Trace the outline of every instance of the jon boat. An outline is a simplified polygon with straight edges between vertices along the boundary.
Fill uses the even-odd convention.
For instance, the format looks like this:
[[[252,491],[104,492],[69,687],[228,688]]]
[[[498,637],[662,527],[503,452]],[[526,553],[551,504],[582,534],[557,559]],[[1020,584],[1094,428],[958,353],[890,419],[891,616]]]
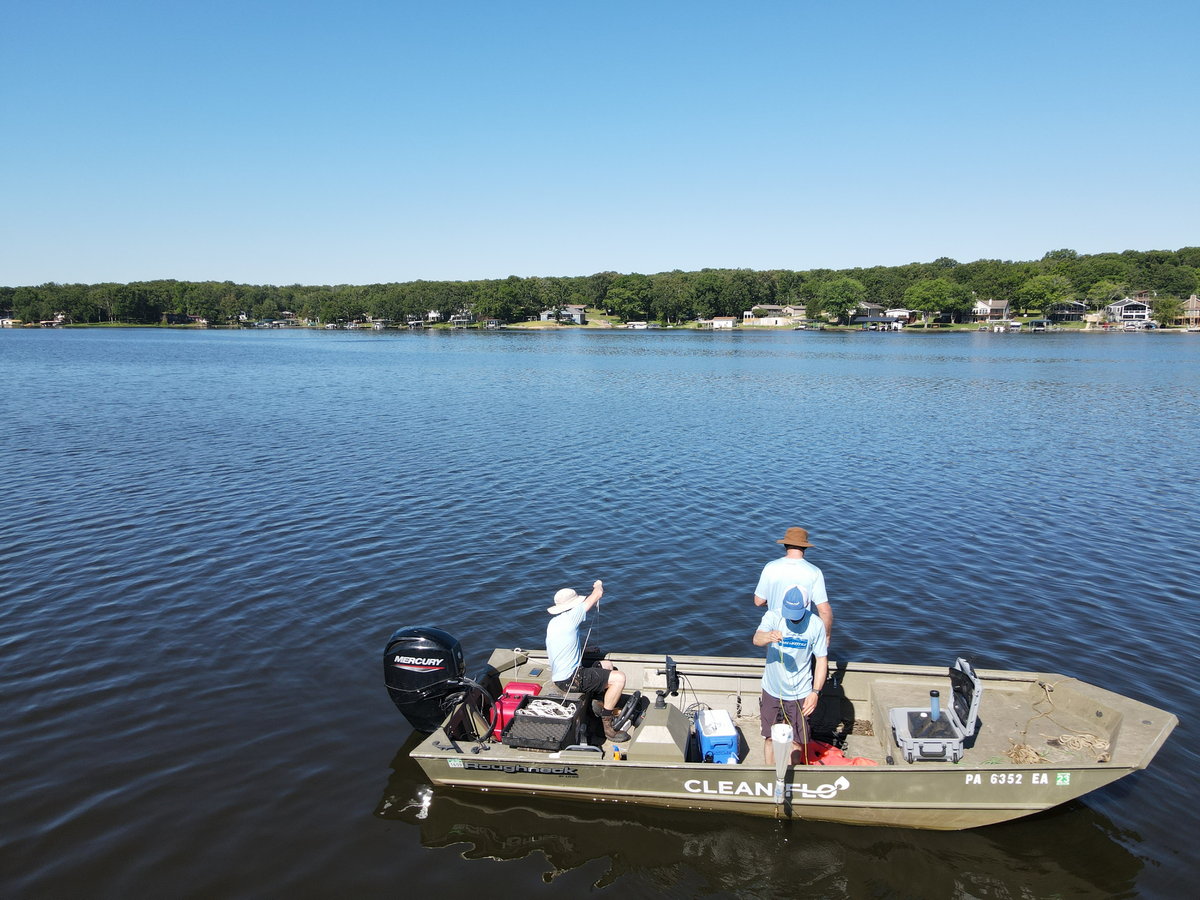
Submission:
[[[814,720],[837,725],[823,735],[815,725],[814,735],[838,746],[856,765],[790,764],[782,753],[779,767],[766,765],[757,710],[764,659],[607,653],[603,656],[625,673],[629,742],[607,744],[586,696],[561,694],[552,683],[544,650],[495,649],[479,677],[466,678],[461,645],[443,630],[421,626],[396,631],[384,652],[384,670],[389,694],[417,731],[429,733],[410,752],[433,785],[601,802],[712,810],[781,818],[944,830],[968,829],[1022,817],[1065,803],[1147,767],[1178,722],[1174,714],[1060,674],[970,668],[963,660],[950,667],[830,661],[830,678]],[[562,721],[532,712],[533,692],[575,713]],[[711,722],[732,724],[734,735],[706,739]],[[943,697],[940,718],[931,722],[931,690]]]

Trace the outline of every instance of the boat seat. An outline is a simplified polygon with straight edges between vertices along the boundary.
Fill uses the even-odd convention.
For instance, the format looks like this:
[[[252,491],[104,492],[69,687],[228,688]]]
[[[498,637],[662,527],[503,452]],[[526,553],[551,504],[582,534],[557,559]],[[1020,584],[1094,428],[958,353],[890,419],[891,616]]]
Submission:
[[[949,669],[951,688],[951,699],[936,720],[932,717],[930,707],[895,707],[888,710],[888,719],[896,745],[906,761],[911,763],[920,760],[958,762],[962,758],[965,744],[976,733],[982,686],[970,663],[960,657]]]

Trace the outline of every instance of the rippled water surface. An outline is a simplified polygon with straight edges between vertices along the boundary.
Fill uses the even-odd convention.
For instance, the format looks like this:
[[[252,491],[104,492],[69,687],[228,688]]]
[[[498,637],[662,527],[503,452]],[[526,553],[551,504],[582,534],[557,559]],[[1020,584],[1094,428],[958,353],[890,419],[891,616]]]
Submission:
[[[502,883],[508,895],[613,889],[625,896],[1187,897],[1194,887],[1200,694],[1195,685],[1200,518],[1200,337],[1181,335],[542,333],[382,334],[139,330],[1,331],[0,645],[4,662],[0,756],[0,886],[6,896],[179,897],[476,896]],[[756,618],[749,600],[761,565],[779,551],[774,539],[793,523],[809,527],[837,614],[833,657],[942,664],[963,652],[980,666],[1062,672],[1170,709],[1182,722],[1149,770],[1044,816],[958,835],[778,822],[438,792],[425,819],[403,808],[423,784],[404,754],[410,731],[382,688],[380,653],[393,628],[436,623],[460,637],[473,670],[494,646],[542,646],[547,600],[557,588],[603,578],[607,592],[592,641],[623,651],[747,655]]]

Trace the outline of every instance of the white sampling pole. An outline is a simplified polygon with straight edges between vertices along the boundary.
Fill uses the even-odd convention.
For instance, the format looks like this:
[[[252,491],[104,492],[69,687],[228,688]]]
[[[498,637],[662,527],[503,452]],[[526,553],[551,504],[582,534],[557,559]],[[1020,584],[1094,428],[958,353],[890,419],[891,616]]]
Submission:
[[[782,804],[784,799],[784,780],[786,771],[791,759],[794,733],[791,725],[786,723],[773,724],[771,731],[771,738],[775,758],[776,780],[774,796],[776,804]]]

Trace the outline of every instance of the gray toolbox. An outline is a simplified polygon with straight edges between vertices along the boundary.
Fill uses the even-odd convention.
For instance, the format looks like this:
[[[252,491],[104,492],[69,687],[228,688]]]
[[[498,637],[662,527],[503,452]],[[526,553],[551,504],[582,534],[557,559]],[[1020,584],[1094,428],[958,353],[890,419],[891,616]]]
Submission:
[[[950,702],[945,704],[936,720],[932,716],[930,706],[919,708],[892,708],[889,712],[889,721],[895,742],[905,760],[910,763],[920,760],[958,762],[963,756],[965,742],[975,735],[982,687],[971,665],[960,657],[949,669],[951,688]]]

